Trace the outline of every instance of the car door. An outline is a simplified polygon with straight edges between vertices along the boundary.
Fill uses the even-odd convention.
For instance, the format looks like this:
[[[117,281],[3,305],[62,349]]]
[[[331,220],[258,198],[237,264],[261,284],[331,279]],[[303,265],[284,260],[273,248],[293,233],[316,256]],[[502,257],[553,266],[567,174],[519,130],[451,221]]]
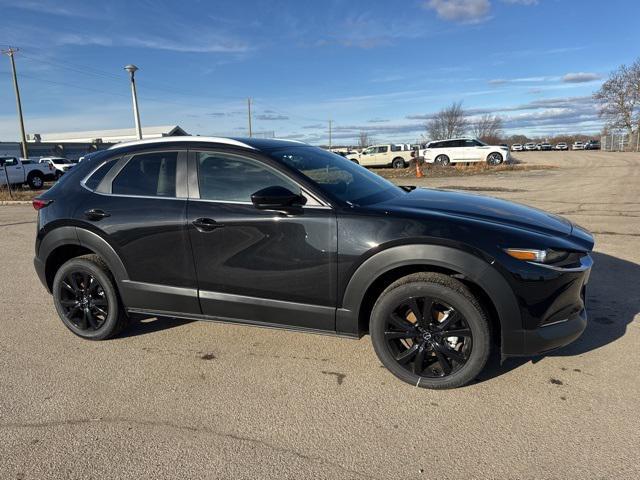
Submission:
[[[369,147],[364,149],[360,157],[359,163],[364,166],[372,166],[376,164],[377,147]]]
[[[473,139],[464,139],[464,150],[463,154],[465,161],[474,162],[481,161],[487,156],[489,148],[481,143]]]
[[[223,319],[277,326],[286,326],[335,331],[337,234],[335,213],[332,209],[305,192],[274,163],[257,155],[205,149],[189,152],[189,199],[187,217],[197,276],[200,302],[203,314]],[[250,196],[257,191],[272,186],[283,186],[295,193],[301,192],[309,199],[307,205],[295,212],[256,209]]]
[[[122,261],[129,276],[119,286],[127,308],[155,312],[200,313],[193,259],[186,224],[187,193],[186,178],[186,150],[164,148],[135,153],[110,161],[114,163],[97,186],[95,194],[87,196],[75,213],[80,225],[107,239]],[[89,188],[90,181],[85,181],[85,188]]]
[[[2,171],[0,171],[1,178],[0,181],[4,184],[6,184],[7,177],[9,179],[9,183],[14,184],[19,184],[23,183],[25,179],[24,166],[19,162],[17,158],[10,157],[2,160]]]
[[[444,142],[442,150],[449,158],[451,162],[461,162],[465,161],[464,142],[463,140],[449,140]]]

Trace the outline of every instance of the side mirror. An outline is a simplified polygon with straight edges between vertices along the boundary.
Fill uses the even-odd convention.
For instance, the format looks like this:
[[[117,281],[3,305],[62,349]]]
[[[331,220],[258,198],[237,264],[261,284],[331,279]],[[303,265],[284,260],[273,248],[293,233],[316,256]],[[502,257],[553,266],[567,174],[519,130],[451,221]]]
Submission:
[[[302,207],[306,203],[307,199],[301,195],[292,192],[286,188],[281,186],[270,186],[255,192],[251,197],[252,202],[256,208],[261,209],[283,210]]]

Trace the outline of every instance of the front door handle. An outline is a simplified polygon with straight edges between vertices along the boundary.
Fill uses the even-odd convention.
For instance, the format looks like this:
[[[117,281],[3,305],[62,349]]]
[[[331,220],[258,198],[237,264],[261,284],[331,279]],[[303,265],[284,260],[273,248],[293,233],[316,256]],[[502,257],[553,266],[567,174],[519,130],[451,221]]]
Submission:
[[[214,220],[210,218],[198,218],[192,222],[197,229],[202,232],[209,232],[224,226],[223,224],[219,223]]]
[[[93,220],[99,220],[110,216],[110,214],[100,209],[91,209],[86,211],[85,210],[84,214],[88,219]]]

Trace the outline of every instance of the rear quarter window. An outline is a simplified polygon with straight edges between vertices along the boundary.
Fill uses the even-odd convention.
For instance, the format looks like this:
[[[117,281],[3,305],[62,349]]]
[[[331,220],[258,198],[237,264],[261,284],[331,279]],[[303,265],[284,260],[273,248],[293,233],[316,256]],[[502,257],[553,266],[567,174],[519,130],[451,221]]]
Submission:
[[[91,190],[95,190],[106,175],[116,162],[115,158],[106,162],[102,165],[96,170],[90,176],[85,182],[85,186]]]

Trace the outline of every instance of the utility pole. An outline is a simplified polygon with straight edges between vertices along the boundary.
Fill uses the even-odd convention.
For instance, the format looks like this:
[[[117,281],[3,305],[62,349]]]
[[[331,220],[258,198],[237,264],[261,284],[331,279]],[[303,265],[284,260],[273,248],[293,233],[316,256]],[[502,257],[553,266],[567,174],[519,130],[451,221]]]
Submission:
[[[332,144],[332,120],[329,120],[329,149],[331,152]]]
[[[25,131],[24,126],[23,114],[22,110],[21,101],[15,64],[14,55],[19,50],[11,47],[5,50],[2,50],[2,53],[8,55],[10,59],[12,69],[13,77],[14,88],[16,99],[20,130],[21,135],[22,151],[23,158],[28,158],[28,151]]]
[[[138,106],[137,94],[135,80],[135,73],[138,69],[138,67],[132,64],[128,64],[123,68],[130,73],[130,77],[132,93],[133,110],[137,137],[141,140],[143,137],[141,128],[139,111]]]
[[[252,123],[251,104],[251,97],[247,98],[248,112],[248,127],[249,137],[252,137]]]

